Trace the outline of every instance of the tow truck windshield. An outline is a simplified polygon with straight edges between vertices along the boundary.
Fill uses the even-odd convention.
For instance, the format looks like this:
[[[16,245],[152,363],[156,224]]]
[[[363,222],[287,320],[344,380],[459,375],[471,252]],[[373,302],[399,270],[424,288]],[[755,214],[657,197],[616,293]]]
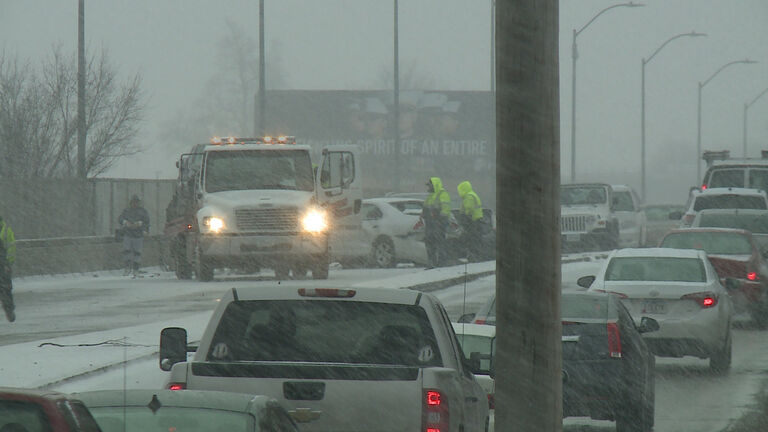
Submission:
[[[310,191],[314,190],[313,172],[308,152],[301,150],[244,150],[240,151],[214,151],[207,154],[205,170],[205,189],[208,193],[234,190],[258,190],[281,189]]]

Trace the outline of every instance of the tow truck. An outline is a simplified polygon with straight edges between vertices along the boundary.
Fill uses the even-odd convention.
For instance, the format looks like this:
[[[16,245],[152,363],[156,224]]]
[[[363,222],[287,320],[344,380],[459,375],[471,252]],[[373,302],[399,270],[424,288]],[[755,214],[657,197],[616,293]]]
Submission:
[[[176,164],[179,174],[174,195],[166,210],[165,233],[172,265],[178,279],[191,279],[193,274],[201,281],[212,281],[215,268],[230,268],[257,271],[264,267],[273,268],[278,279],[287,279],[291,271],[294,278],[304,278],[310,270],[314,279],[328,279],[332,233],[335,242],[345,242],[345,232],[355,232],[345,228],[361,226],[362,192],[357,175],[360,171],[356,147],[343,145],[330,146],[323,149],[318,170],[312,166],[310,145],[297,145],[294,136],[266,136],[261,138],[215,137],[209,143],[195,145],[190,153],[182,154]]]

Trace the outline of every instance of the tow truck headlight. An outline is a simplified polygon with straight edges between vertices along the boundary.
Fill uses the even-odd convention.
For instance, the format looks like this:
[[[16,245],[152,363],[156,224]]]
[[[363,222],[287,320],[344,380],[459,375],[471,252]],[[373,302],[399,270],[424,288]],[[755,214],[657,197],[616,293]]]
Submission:
[[[301,220],[303,230],[313,234],[317,234],[325,232],[328,228],[328,220],[326,211],[321,209],[313,208],[306,212],[303,216]]]
[[[224,222],[221,218],[209,216],[205,216],[202,221],[204,226],[208,228],[210,231],[218,233],[224,228]]]

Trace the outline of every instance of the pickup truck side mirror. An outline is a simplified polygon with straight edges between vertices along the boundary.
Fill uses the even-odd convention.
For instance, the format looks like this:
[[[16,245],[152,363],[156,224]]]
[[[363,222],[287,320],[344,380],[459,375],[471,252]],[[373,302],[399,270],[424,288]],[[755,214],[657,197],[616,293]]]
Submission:
[[[475,313],[468,313],[461,315],[461,316],[457,322],[460,323],[472,323],[476,315]]]
[[[168,327],[161,330],[159,357],[159,365],[161,370],[170,371],[173,365],[177,363],[186,361],[187,351],[187,333],[184,328],[176,327]]]
[[[577,279],[577,285],[584,288],[589,288],[592,284],[596,278],[593,274],[588,276],[584,276]]]
[[[638,331],[641,333],[645,333],[658,331],[660,328],[659,323],[655,319],[648,317],[642,317],[640,324],[638,327]]]

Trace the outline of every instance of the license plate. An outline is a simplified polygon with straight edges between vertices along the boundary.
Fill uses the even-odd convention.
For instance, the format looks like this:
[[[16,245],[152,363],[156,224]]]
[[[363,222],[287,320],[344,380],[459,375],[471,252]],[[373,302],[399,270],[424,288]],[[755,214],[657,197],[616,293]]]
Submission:
[[[663,314],[667,313],[666,304],[662,302],[645,302],[642,313]]]
[[[569,242],[576,242],[580,241],[581,237],[581,235],[579,234],[566,234],[566,241]]]

